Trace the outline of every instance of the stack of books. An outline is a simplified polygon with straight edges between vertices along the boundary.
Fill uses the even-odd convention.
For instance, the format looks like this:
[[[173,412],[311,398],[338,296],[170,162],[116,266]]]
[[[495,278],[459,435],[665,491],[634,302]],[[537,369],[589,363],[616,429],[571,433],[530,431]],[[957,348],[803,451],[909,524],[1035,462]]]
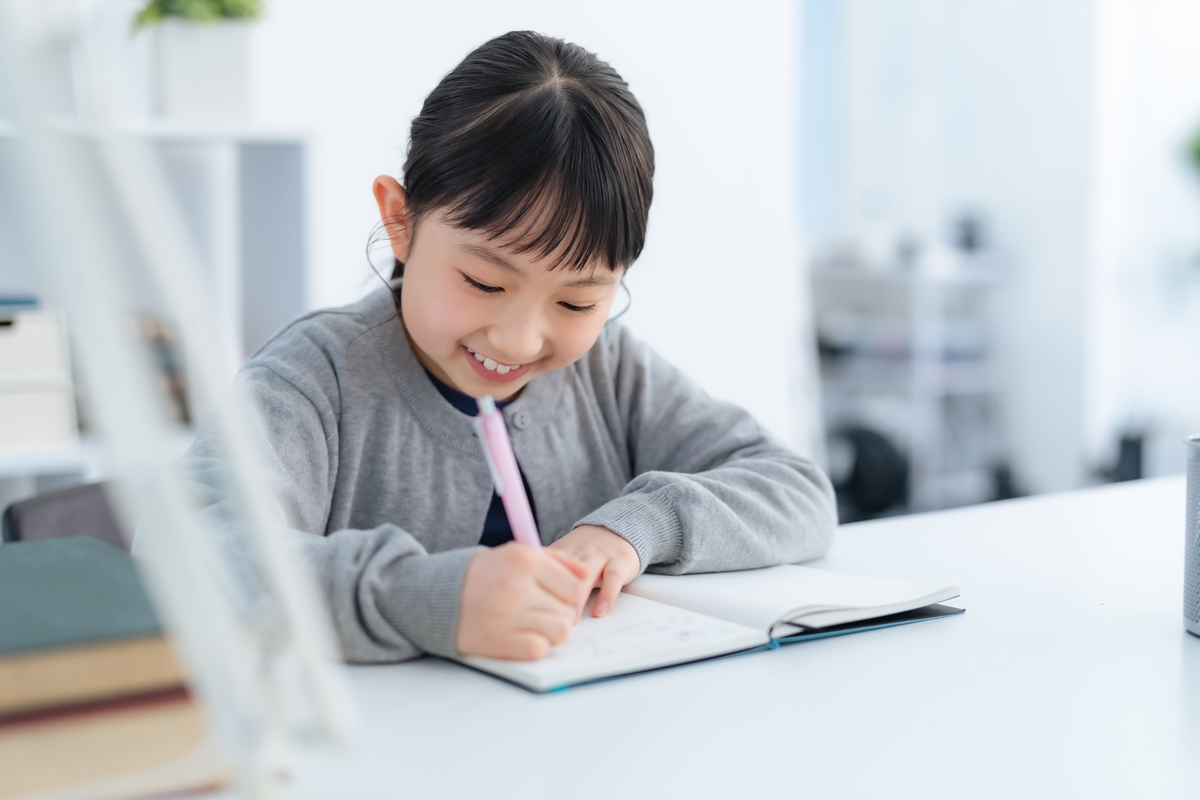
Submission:
[[[130,798],[217,787],[226,779],[226,768],[209,737],[201,711],[190,695],[184,673],[154,613],[129,554],[88,536],[0,545],[0,798],[36,796],[107,798]]]
[[[78,434],[74,394],[64,320],[57,314],[40,308],[35,297],[0,294],[0,450],[69,447],[77,442]]]

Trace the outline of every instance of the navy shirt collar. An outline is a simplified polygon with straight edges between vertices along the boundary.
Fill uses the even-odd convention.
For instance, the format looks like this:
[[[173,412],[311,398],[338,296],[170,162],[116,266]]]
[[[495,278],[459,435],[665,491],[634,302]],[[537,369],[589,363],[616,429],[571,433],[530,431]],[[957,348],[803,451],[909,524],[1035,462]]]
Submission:
[[[473,417],[478,415],[478,405],[476,399],[447,385],[426,369],[426,373],[439,393],[457,410],[462,413]],[[495,402],[498,408],[505,408],[512,400]]]

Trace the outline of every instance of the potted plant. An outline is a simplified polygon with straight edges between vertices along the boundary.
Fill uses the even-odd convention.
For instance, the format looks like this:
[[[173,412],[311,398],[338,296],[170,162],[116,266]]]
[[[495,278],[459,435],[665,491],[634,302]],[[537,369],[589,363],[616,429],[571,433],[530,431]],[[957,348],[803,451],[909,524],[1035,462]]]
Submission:
[[[154,90],[156,110],[161,117],[179,121],[238,122],[248,118],[249,102],[248,70],[251,23],[262,15],[263,0],[149,0],[134,19],[134,32],[150,27],[153,33]]]

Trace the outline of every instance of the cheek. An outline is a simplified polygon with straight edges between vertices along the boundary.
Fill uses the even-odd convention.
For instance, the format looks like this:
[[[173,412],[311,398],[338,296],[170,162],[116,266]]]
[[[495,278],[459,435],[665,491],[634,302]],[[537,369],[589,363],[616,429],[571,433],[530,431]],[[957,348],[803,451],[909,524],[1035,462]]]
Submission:
[[[460,288],[441,276],[424,274],[418,271],[411,278],[406,274],[401,295],[401,307],[407,329],[420,348],[428,352],[447,352],[457,349],[457,341],[472,331],[478,316],[474,309],[475,299],[464,295]]]
[[[571,320],[560,326],[556,333],[555,352],[555,367],[565,366],[579,359],[594,345],[603,328],[606,317],[598,313],[581,319]]]

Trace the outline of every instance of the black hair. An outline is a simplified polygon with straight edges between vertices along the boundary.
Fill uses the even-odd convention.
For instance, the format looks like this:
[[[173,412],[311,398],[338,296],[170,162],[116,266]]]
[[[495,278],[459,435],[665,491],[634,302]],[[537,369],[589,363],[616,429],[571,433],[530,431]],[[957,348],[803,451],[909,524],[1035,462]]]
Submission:
[[[654,155],[643,111],[621,76],[608,64],[577,45],[532,31],[506,33],[480,46],[451,71],[426,98],[420,114],[412,122],[404,174],[408,211],[415,226],[430,211],[442,211],[451,225],[486,233],[492,240],[516,234],[507,244],[516,252],[548,258],[562,247],[551,266],[579,270],[598,260],[614,271],[631,266],[643,249],[652,194]],[[404,265],[397,259],[392,278],[402,277]]]

